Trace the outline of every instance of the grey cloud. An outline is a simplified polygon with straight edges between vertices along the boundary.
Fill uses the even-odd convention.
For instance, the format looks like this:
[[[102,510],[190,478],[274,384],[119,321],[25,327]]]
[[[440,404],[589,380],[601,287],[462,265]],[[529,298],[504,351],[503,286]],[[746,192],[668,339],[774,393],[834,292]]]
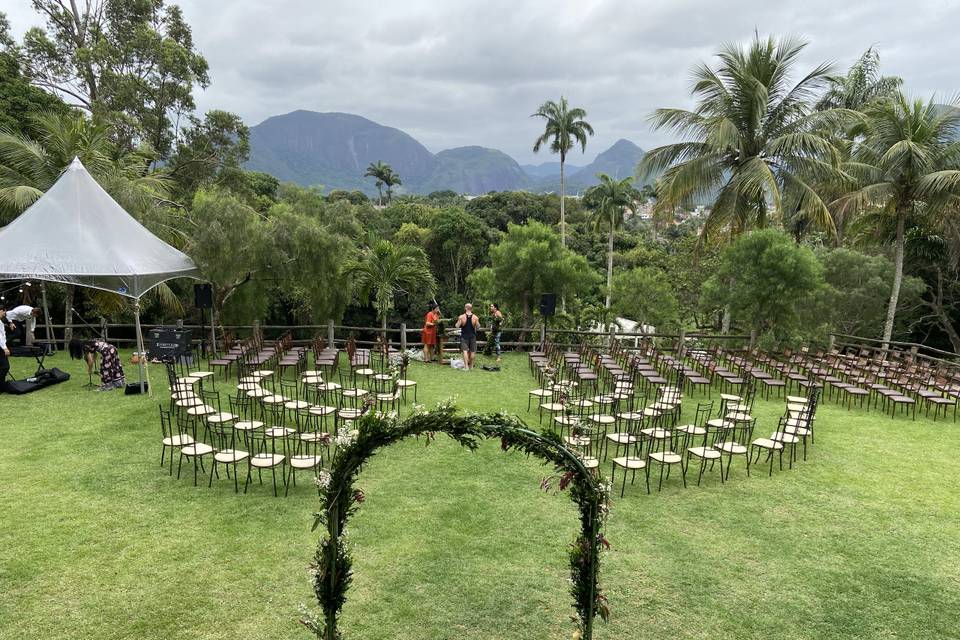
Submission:
[[[952,63],[960,56],[960,46],[953,33],[960,22],[960,4],[953,0],[867,1],[807,0],[803,2],[668,0],[414,0],[374,3],[304,0],[180,0],[199,47],[210,62],[213,85],[196,97],[199,109],[220,108],[236,111],[252,125],[269,116],[297,109],[353,112],[409,132],[434,151],[469,143],[499,148],[523,162],[552,159],[531,154],[532,142],[542,125],[528,116],[542,101],[564,95],[587,110],[597,132],[585,156],[572,160],[585,162],[623,136],[647,148],[667,141],[663,134],[649,131],[647,116],[657,106],[689,106],[689,71],[694,64],[708,60],[722,43],[749,40],[755,28],[762,34],[798,34],[810,42],[800,65],[803,70],[823,61],[835,61],[842,71],[870,44],[879,47],[885,72],[903,76],[911,93],[953,95],[960,84]],[[16,29],[39,23],[26,0],[19,0],[7,10]]]

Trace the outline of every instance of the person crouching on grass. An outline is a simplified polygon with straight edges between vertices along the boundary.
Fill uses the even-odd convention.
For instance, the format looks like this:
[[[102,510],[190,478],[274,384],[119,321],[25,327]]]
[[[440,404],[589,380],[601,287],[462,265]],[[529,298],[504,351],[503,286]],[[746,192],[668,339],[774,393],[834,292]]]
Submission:
[[[99,354],[101,358],[100,369],[101,382],[100,391],[104,391],[125,387],[125,377],[117,348],[101,339],[84,341],[72,340],[69,345],[70,356],[74,359],[82,359],[86,361],[89,373],[93,371],[95,355]]]
[[[477,338],[480,322],[476,315],[472,314],[472,304],[468,303],[465,306],[465,312],[459,316],[455,326],[461,329],[460,345],[464,360],[464,366],[467,371],[473,368],[474,358],[477,348]]]

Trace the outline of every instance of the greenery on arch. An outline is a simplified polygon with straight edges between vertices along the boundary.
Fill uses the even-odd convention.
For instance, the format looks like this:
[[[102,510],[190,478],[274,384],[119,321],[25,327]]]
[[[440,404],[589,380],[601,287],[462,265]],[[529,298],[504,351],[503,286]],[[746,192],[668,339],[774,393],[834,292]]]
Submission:
[[[504,451],[517,450],[537,457],[553,467],[560,490],[566,490],[577,507],[581,526],[580,533],[570,546],[571,592],[577,627],[576,637],[588,640],[592,637],[593,623],[597,614],[606,621],[609,610],[598,580],[601,552],[610,546],[601,531],[608,508],[608,487],[599,475],[588,471],[555,432],[539,433],[529,430],[519,418],[501,413],[458,413],[451,402],[445,402],[432,411],[419,410],[403,421],[391,414],[371,413],[356,421],[352,431],[341,430],[336,437],[337,450],[329,470],[320,472],[317,483],[321,490],[322,510],[315,514],[314,529],[325,523],[328,532],[321,538],[311,570],[315,593],[324,614],[320,618],[304,609],[301,621],[323,640],[342,640],[337,622],[352,580],[352,556],[344,540],[347,522],[365,500],[364,492],[354,485],[363,465],[380,449],[410,437],[424,437],[428,445],[438,433],[443,433],[470,450],[476,450],[482,439],[498,438]],[[549,476],[540,484],[545,491],[553,485]]]

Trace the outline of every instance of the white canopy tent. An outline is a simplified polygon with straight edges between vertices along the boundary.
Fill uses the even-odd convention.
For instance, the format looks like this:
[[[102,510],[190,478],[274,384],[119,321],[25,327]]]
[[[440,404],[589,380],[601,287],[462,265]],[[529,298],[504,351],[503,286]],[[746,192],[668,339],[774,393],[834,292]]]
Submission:
[[[145,352],[140,322],[140,298],[152,288],[170,279],[181,277],[199,277],[199,271],[189,257],[156,237],[115,202],[88,173],[76,157],[68,168],[46,193],[10,224],[0,230],[0,279],[39,279],[96,288],[133,299],[138,352]],[[141,391],[143,386],[145,358],[139,358]]]

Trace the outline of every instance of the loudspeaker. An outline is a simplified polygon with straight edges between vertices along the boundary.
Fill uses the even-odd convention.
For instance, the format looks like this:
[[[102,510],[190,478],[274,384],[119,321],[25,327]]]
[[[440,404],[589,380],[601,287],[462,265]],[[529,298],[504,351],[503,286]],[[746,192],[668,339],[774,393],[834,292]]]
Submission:
[[[124,389],[124,395],[139,395],[141,392],[141,386],[139,382],[131,382],[127,383]],[[146,381],[144,381],[143,386],[143,392],[146,393],[149,389],[149,383]]]
[[[212,286],[209,284],[194,284],[195,307],[199,309],[207,309],[212,308],[213,299],[212,294]]]
[[[556,309],[557,293],[545,293],[541,295],[540,306],[540,314],[546,317],[555,315]]]

